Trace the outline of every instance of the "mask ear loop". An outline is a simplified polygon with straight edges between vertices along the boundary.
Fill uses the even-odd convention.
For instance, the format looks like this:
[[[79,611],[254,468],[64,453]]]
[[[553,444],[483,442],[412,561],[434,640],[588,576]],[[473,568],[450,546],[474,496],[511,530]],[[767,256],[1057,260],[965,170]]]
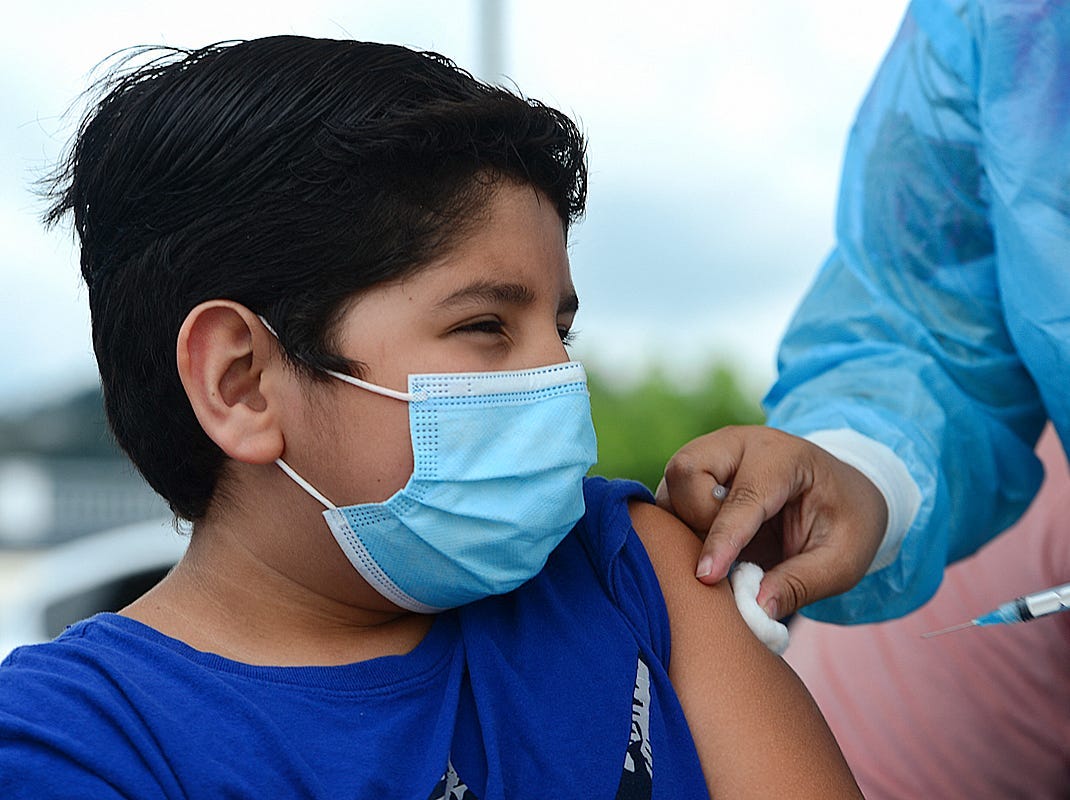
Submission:
[[[332,370],[325,370],[326,374],[353,385],[383,396],[407,402],[418,402],[427,399],[427,393],[423,390],[413,393],[399,391],[367,382],[349,375]]]
[[[412,393],[401,392],[369,383],[349,375],[326,369],[326,373],[340,380],[381,395],[408,402],[420,401],[427,399],[427,393],[423,391]],[[278,467],[300,487],[329,510],[338,508],[333,503],[303,478],[281,458],[276,458],[275,462]],[[278,340],[278,334],[270,324],[263,316],[258,314],[258,318],[267,330]]]
[[[303,478],[281,458],[277,458],[275,462],[287,476],[291,478],[297,485],[303,489],[311,496],[325,506],[328,510],[338,508],[328,499]]]
[[[427,392],[423,390],[412,393],[395,390],[365,381],[349,375],[332,370],[324,370],[325,373],[342,381],[374,393],[391,398],[407,402],[419,402],[427,399]],[[260,320],[267,330],[278,340],[278,334],[262,315],[257,315]]]

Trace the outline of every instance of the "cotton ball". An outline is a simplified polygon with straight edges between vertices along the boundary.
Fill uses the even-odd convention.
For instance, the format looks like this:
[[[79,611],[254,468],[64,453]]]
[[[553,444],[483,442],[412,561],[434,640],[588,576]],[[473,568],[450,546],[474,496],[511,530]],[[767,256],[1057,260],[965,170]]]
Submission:
[[[747,562],[740,562],[735,565],[729,576],[736,603],[742,617],[756,637],[776,654],[782,654],[788,646],[789,634],[787,627],[780,622],[769,617],[756,600],[764,572],[758,565]]]

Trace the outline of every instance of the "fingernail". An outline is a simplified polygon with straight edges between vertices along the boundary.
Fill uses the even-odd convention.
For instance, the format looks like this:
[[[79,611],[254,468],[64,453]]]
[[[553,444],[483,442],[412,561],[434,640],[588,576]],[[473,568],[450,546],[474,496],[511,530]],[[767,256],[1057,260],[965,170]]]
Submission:
[[[700,579],[705,577],[711,574],[713,569],[713,557],[706,555],[701,557],[698,563],[696,574],[696,577]]]
[[[778,605],[775,598],[770,598],[761,606],[770,619],[777,620],[778,618]]]

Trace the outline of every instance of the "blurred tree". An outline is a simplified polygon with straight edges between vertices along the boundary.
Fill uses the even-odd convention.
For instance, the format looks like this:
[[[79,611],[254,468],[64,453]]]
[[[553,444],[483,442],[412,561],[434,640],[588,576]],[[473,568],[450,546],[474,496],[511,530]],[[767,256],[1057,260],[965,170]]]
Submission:
[[[637,479],[653,491],[661,479],[665,463],[679,447],[691,439],[725,425],[762,423],[764,418],[757,393],[744,389],[735,371],[725,364],[716,364],[710,368],[694,388],[682,388],[655,370],[636,385],[625,388],[614,387],[601,376],[596,368],[588,370],[593,416],[598,437],[599,459],[591,474]]]
[[[98,385],[80,391],[65,398],[34,407],[11,412],[0,416],[0,454],[15,455],[31,455],[55,457],[106,457],[123,458],[109,431],[105,417],[102,393]]]

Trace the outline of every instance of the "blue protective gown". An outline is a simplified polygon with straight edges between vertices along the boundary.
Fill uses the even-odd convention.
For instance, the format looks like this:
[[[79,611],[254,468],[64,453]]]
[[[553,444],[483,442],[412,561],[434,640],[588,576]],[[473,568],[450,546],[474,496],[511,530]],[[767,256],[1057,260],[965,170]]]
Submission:
[[[859,112],[846,152],[837,219],[837,245],[795,315],[779,353],[779,378],[765,399],[770,425],[801,435],[824,429],[850,428],[890,447],[904,463],[921,491],[922,503],[895,563],[866,577],[853,591],[810,606],[806,615],[837,622],[867,622],[904,615],[928,599],[938,587],[945,564],[969,554],[1015,521],[1034,495],[1043,476],[1032,447],[1049,416],[1064,443],[1070,442],[1070,3],[1035,0],[914,0]]]

